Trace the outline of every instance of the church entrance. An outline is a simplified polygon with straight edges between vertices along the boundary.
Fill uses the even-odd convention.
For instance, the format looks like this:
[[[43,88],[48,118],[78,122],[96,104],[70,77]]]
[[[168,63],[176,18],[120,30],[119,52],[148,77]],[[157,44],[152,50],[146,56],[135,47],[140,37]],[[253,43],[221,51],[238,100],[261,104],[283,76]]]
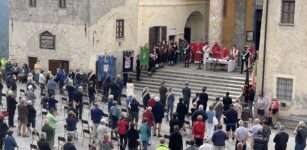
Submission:
[[[184,37],[186,41],[191,42],[193,41],[198,42],[202,40],[206,40],[205,33],[205,20],[203,16],[200,12],[196,11],[192,13],[191,13],[187,19],[184,30]]]
[[[69,71],[69,61],[61,60],[49,60],[49,71],[51,71],[53,75],[55,75],[58,68],[64,69],[67,74]]]
[[[152,50],[155,45],[167,40],[167,27],[165,26],[156,26],[154,27],[150,27],[149,32],[149,50]]]
[[[28,57],[28,65],[30,66],[28,66],[31,70],[34,69],[34,65],[35,65],[38,59],[36,58],[38,57]]]

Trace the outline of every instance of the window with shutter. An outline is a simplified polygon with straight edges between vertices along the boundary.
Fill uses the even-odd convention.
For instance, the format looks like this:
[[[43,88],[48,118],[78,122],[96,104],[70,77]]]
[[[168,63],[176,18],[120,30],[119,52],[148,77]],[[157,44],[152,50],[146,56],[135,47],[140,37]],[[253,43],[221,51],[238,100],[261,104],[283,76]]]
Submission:
[[[59,0],[59,7],[62,8],[66,8],[66,0]]]
[[[286,100],[290,101],[292,100],[293,88],[293,79],[287,78],[282,78],[278,77],[277,80],[277,98],[281,100]]]
[[[32,7],[36,7],[36,0],[29,0],[29,6]]]
[[[119,38],[124,38],[124,20],[122,19],[118,19],[120,20],[116,20],[116,36],[117,40]]]
[[[294,24],[294,20],[295,8],[295,0],[282,0],[282,4],[281,17],[281,23],[284,24]]]

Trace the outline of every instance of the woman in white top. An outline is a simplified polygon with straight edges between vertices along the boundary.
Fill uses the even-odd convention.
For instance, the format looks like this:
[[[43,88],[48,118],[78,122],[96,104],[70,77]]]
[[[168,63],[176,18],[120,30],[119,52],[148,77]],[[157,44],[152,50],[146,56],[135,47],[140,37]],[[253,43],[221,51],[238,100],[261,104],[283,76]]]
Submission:
[[[127,96],[131,96],[134,95],[134,84],[132,83],[132,79],[129,79],[127,85],[127,89],[126,94]]]
[[[131,101],[133,96],[134,96],[134,84],[132,83],[132,79],[129,79],[127,84],[126,87],[127,85],[126,94],[127,97],[126,106],[129,111],[129,105]]]

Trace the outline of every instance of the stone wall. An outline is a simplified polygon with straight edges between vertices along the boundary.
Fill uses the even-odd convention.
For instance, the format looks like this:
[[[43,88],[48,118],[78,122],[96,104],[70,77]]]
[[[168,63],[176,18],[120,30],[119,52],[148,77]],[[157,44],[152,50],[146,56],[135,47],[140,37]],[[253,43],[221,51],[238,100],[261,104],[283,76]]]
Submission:
[[[208,27],[208,22],[206,22],[206,17],[208,10],[205,9],[209,1],[201,0],[182,1],[176,0],[165,1],[161,0],[152,1],[146,0],[140,0],[139,5],[138,36],[138,46],[144,46],[149,40],[149,28],[155,26],[165,26],[169,29],[170,28],[175,28],[177,33],[175,41],[184,37],[184,29],[188,19],[190,15],[194,12],[199,13],[202,17],[202,21],[194,20],[193,24],[197,23],[204,27],[191,31],[194,35],[191,35],[191,40],[200,41],[201,39],[205,39],[207,33],[209,32],[205,30],[207,25]],[[167,39],[169,35],[167,32]]]
[[[88,68],[89,64],[87,52],[91,50],[88,48],[89,42],[89,37],[84,34],[84,25],[70,25],[62,24],[54,25],[56,24],[38,23],[34,23],[19,21],[10,21],[11,25],[13,22],[13,31],[11,26],[10,31],[10,49],[9,54],[10,58],[19,63],[28,63],[28,57],[37,57],[40,61],[43,69],[48,70],[48,60],[65,60],[70,62],[70,68],[80,68],[84,69]],[[56,36],[56,45],[55,50],[45,49],[41,49],[39,46],[39,35],[45,31],[49,31],[51,33]]]
[[[302,116],[306,117],[307,111],[306,109],[307,103],[306,95],[307,97],[306,84],[307,80],[306,76],[307,72],[307,63],[306,59],[307,55],[307,51],[305,50],[307,37],[307,27],[306,29],[307,21],[307,1],[303,0],[295,0],[295,23],[291,25],[282,24],[280,23],[281,13],[281,1],[270,0],[268,15],[267,43],[265,69],[264,80],[262,79],[264,48],[265,22],[266,0],[264,2],[262,23],[260,49],[257,78],[257,93],[261,93],[261,86],[264,81],[264,98],[265,97],[270,100],[271,98],[276,97],[277,81],[277,77],[289,78],[293,79],[293,87],[292,100],[288,101],[280,100],[287,105],[281,109],[280,115],[287,117],[290,116]]]
[[[107,54],[116,56],[116,73],[120,73],[122,68],[122,51],[127,50],[135,50],[135,55],[139,54],[139,47],[148,43],[149,33],[149,27],[156,26],[166,26],[169,28],[176,28],[176,40],[183,38],[184,30],[188,17],[193,15],[196,11],[201,16],[200,20],[196,19],[198,27],[193,29],[192,39],[198,41],[207,35],[208,22],[204,22],[209,18],[205,18],[208,14],[208,10],[203,8],[207,8],[208,1],[202,0],[183,1],[179,0],[172,0],[166,2],[162,0],[155,1],[141,0],[85,0],[67,1],[67,9],[60,9],[58,6],[58,1],[51,0],[41,1],[37,1],[37,8],[29,8],[28,4],[23,0],[10,0],[10,25],[10,49],[10,57],[19,63],[28,63],[28,57],[38,57],[44,69],[48,70],[48,60],[66,60],[70,62],[70,68],[75,69],[79,68],[85,71],[95,70],[98,55],[104,55],[107,49]],[[47,50],[39,48],[39,34],[45,31],[48,31],[56,36],[56,46],[55,50]],[[125,19],[125,37],[120,39],[116,39],[116,19]],[[192,22],[192,26],[196,24]]]

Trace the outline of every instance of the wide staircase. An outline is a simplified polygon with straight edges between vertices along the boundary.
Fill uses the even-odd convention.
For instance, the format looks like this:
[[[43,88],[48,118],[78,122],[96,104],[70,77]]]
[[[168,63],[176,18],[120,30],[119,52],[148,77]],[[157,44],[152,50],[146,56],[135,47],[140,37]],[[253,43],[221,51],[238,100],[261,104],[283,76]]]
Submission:
[[[207,88],[207,92],[209,96],[209,100],[215,100],[215,96],[224,97],[226,91],[230,92],[230,96],[234,99],[238,99],[241,93],[241,89],[245,82],[245,76],[237,73],[232,73],[218,72],[199,70],[190,68],[174,67],[168,67],[161,69],[157,70],[152,76],[148,76],[146,72],[142,72],[141,77],[141,81],[134,81],[134,85],[136,90],[141,90],[145,87],[148,87],[151,93],[154,93],[157,97],[159,92],[159,88],[161,85],[161,83],[163,80],[167,88],[172,88],[174,93],[177,97],[182,97],[182,89],[185,85],[185,83],[187,80],[192,91],[192,98],[197,93],[201,92],[201,90],[205,85]],[[134,73],[128,75],[135,80],[135,73]]]

